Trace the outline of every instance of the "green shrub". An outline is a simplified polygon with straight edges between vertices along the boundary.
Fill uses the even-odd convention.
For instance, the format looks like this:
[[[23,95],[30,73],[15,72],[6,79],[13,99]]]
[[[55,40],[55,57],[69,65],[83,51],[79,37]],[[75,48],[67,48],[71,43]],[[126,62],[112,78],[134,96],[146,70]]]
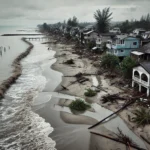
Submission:
[[[80,99],[76,99],[76,100],[72,102],[69,106],[69,107],[71,110],[84,111],[90,108],[91,108],[90,104],[87,103]]]
[[[124,58],[121,64],[121,69],[125,78],[127,78],[131,79],[132,77],[132,73],[133,67],[137,66],[136,65],[136,61],[130,57],[125,57],[127,58]]]
[[[97,92],[89,88],[90,89],[86,89],[87,91],[83,94],[88,97],[92,97],[96,95],[97,93]]]
[[[147,109],[143,107],[139,109],[138,109],[133,112],[135,116],[135,117],[132,118],[133,122],[135,122],[138,126],[142,125],[143,126],[149,124],[150,124],[150,110]]]
[[[109,54],[107,54],[102,57],[101,66],[106,69],[110,69],[112,71],[118,67],[119,65],[119,58],[117,56]]]

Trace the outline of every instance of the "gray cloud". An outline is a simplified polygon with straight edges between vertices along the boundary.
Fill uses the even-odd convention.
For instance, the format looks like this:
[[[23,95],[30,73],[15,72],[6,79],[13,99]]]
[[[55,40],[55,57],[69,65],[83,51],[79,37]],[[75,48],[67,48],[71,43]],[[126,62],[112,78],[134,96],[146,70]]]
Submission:
[[[102,9],[106,7],[110,7],[113,12],[113,20],[115,21],[119,21],[129,19],[138,19],[143,15],[147,14],[149,12],[150,0],[142,0],[144,1],[138,0],[91,0],[58,0],[0,0],[0,20],[1,24],[8,23],[12,22],[14,24],[18,24],[18,22],[24,24],[34,24],[41,23],[45,22],[52,23],[65,20],[74,15],[78,17],[80,21],[94,21],[93,14],[97,9]]]

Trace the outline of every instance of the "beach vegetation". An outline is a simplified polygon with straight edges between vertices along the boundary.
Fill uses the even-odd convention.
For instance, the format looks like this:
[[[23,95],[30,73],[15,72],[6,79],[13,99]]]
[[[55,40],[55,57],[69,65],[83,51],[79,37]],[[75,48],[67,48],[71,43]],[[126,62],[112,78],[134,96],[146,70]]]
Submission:
[[[91,108],[91,105],[80,99],[75,99],[77,100],[73,101],[72,102],[69,106],[69,107],[71,110],[82,111],[86,111],[86,110]]]
[[[132,119],[132,121],[136,123],[138,127],[139,126],[144,126],[150,124],[150,110],[143,107],[141,107],[141,108],[134,111],[133,114],[135,115]]]
[[[110,69],[112,71],[116,69],[118,66],[119,68],[119,58],[117,56],[109,54],[107,54],[102,57],[101,66],[102,67],[106,69]]]
[[[98,32],[101,33],[107,33],[109,30],[110,24],[111,18],[112,20],[111,15],[112,17],[112,12],[110,12],[110,8],[104,8],[102,11],[98,9],[94,14],[94,18],[96,19],[96,27]]]
[[[83,94],[88,97],[92,97],[96,95],[97,93],[97,92],[89,88],[85,90],[87,91]]]

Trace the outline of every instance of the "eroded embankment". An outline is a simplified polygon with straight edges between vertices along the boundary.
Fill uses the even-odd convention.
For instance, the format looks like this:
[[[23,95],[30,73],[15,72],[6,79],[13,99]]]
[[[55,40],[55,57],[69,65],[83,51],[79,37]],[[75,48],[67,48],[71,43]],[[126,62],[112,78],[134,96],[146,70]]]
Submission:
[[[24,38],[22,38],[23,41],[29,45],[29,46],[26,50],[26,51],[22,53],[13,61],[12,66],[14,67],[12,75],[7,79],[3,81],[1,85],[0,86],[0,99],[1,99],[3,98],[5,93],[10,87],[18,78],[21,74],[22,72],[21,60],[27,56],[30,52],[34,46]]]

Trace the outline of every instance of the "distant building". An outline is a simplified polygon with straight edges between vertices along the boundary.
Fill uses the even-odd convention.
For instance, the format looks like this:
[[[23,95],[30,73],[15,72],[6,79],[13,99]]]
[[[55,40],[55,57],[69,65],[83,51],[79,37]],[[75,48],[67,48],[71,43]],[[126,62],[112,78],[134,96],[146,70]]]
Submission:
[[[133,32],[134,35],[136,36],[144,34],[146,31],[146,30],[139,28],[140,29],[135,29]]]
[[[96,47],[101,50],[103,50],[102,47],[103,44],[105,44],[109,43],[112,39],[112,37],[115,35],[113,34],[102,34],[98,36],[96,40]]]
[[[99,49],[101,49],[102,41],[102,36],[98,36],[96,40],[96,47]]]
[[[139,92],[147,93],[146,94],[148,97],[150,93],[149,94],[150,90],[150,62],[143,62],[138,66],[133,68],[132,81],[132,87],[138,88]]]
[[[146,32],[141,36],[145,39],[150,39],[150,31],[148,31]]]
[[[116,28],[118,27],[114,28],[108,31],[111,33],[120,34],[121,34],[121,32],[120,28]]]
[[[117,35],[115,39],[112,42],[112,43],[106,45],[108,49],[107,53],[109,53],[113,55],[115,55],[119,57],[123,57],[130,56],[131,51],[132,51],[139,48],[140,44],[140,42],[138,38],[132,37],[125,35]]]
[[[131,52],[131,57],[135,59],[139,62],[144,61],[150,61],[150,43],[147,44],[140,48],[135,51]]]
[[[92,41],[96,41],[96,40],[98,37],[99,36],[98,33],[92,30],[93,31],[89,31],[85,33],[84,34],[84,39],[85,43],[91,42]]]

